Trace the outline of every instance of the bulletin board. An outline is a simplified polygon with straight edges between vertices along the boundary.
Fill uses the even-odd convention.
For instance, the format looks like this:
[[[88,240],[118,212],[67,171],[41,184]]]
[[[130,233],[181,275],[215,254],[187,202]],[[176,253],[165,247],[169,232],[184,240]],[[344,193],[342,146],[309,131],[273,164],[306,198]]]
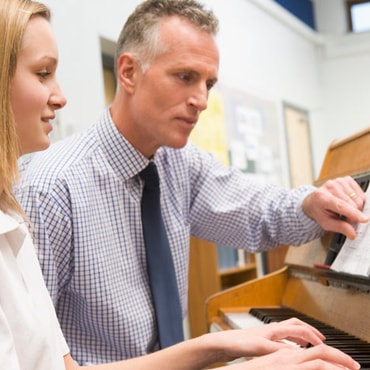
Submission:
[[[238,168],[243,172],[259,181],[280,184],[284,183],[283,179],[281,147],[281,131],[279,125],[277,103],[271,100],[259,97],[252,94],[223,86],[217,86],[210,95],[207,110],[202,113],[199,121],[191,136],[190,140],[202,148],[215,154],[223,163],[232,165]]]

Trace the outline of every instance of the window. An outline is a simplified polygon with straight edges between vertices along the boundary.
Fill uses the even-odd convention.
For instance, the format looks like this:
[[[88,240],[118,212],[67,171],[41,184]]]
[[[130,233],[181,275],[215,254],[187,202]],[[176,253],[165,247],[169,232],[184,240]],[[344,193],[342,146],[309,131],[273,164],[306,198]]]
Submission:
[[[370,31],[370,0],[347,0],[347,15],[348,19],[349,31],[357,33],[359,32]]]
[[[103,74],[105,93],[105,101],[106,105],[109,105],[113,100],[115,94],[116,86],[116,81],[114,69],[114,61],[113,56],[102,53],[103,70]]]
[[[114,59],[116,43],[110,40],[100,37],[100,41],[102,61],[104,85],[105,98],[105,102],[107,105],[111,103],[114,97],[116,88],[116,81],[114,67]]]
[[[284,8],[294,15],[303,22],[310,27],[315,30],[316,28],[315,24],[314,11],[314,6],[311,0],[274,0]]]

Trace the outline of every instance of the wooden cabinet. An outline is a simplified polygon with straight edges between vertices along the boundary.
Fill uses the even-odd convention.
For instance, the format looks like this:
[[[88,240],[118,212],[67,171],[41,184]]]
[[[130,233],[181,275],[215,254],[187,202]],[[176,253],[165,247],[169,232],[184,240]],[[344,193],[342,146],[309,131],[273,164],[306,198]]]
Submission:
[[[272,249],[267,252],[266,253],[266,273],[270,273],[281,269],[285,265],[284,260],[285,262],[285,257],[289,248],[289,246],[285,245],[281,245],[277,247]]]
[[[217,248],[215,244],[195,238],[191,238],[190,253],[189,278],[188,307],[188,314],[191,337],[195,337],[207,333],[208,331],[206,316],[206,300],[213,294],[225,289],[255,278],[257,277],[257,271],[255,257],[253,254],[248,255],[248,262],[243,266],[223,270],[219,270],[218,265]]]
[[[249,280],[253,279],[257,277],[257,272],[255,258],[254,254],[249,254],[249,261],[243,266],[225,269],[218,271],[218,277],[221,285],[221,289],[226,289],[242,283]]]

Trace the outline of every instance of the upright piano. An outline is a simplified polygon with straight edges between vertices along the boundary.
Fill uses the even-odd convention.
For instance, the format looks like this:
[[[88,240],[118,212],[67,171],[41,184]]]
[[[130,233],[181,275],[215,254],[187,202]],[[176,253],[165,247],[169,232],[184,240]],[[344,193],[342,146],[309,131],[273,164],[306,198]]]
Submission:
[[[351,355],[362,365],[362,369],[370,369],[370,278],[361,276],[336,272],[324,266],[329,265],[345,241],[344,235],[328,232],[321,238],[299,247],[289,247],[283,268],[277,271],[218,293],[207,299],[207,322],[210,330],[224,330],[237,327],[243,327],[243,320],[249,321],[251,315],[264,322],[276,321],[295,316],[316,326],[326,335],[327,343]],[[342,140],[334,142],[328,148],[319,177],[314,183],[318,186],[329,179],[349,175],[354,177],[365,191],[370,181],[370,128]]]

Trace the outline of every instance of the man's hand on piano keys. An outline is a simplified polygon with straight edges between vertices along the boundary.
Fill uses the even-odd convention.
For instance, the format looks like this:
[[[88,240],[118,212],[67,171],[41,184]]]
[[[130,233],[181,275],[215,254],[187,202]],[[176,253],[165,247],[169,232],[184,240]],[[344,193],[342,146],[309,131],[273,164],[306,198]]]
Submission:
[[[354,225],[360,222],[369,222],[369,217],[362,212],[365,202],[366,197],[364,192],[355,180],[351,176],[347,176],[327,181],[320,187],[306,197],[302,204],[302,208],[305,214],[319,223],[324,230],[341,233],[350,239],[354,239],[356,235]]]
[[[251,360],[222,368],[225,370],[308,370],[341,370],[345,369],[352,370],[356,370],[360,369],[360,365],[347,355],[340,351],[324,344],[321,344],[307,349],[303,349],[285,348],[277,351],[271,354],[255,358]]]

